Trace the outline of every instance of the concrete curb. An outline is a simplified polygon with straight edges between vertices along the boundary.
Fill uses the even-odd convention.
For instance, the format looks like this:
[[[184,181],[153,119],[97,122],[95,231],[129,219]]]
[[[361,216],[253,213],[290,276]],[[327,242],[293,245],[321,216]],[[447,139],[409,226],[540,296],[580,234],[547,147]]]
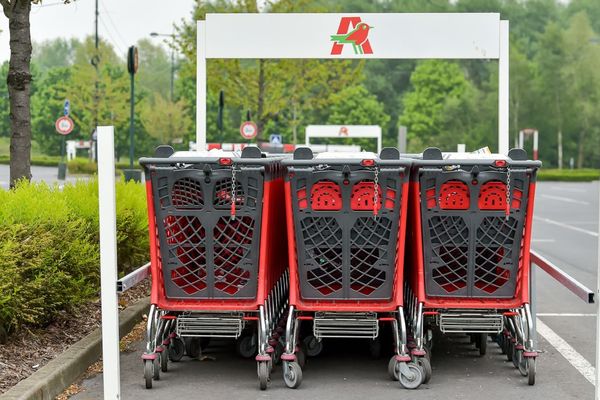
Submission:
[[[78,342],[74,344],[34,374],[21,381],[7,392],[0,396],[0,400],[53,400],[84,373],[88,367],[101,357],[102,350],[101,329],[98,328]],[[149,298],[145,298],[133,304],[120,313],[119,320],[119,328],[121,337],[127,334],[142,319],[142,315],[147,312],[150,304]]]

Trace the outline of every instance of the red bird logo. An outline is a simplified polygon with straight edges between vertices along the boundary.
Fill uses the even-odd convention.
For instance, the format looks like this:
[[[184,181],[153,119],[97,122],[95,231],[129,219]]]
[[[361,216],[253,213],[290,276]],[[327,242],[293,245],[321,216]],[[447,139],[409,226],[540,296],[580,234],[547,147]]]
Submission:
[[[369,31],[374,28],[366,23],[362,22],[360,17],[342,17],[338,29],[337,34],[331,35],[330,40],[334,42],[331,52],[331,55],[340,55],[342,51],[344,44],[351,44],[355,54],[372,54],[373,52],[370,43],[368,39]],[[353,29],[349,30],[352,24]]]

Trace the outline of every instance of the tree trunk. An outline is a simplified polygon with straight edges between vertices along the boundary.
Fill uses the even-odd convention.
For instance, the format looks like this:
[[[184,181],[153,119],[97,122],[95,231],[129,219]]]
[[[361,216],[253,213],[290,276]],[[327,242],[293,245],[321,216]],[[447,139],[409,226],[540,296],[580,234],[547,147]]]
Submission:
[[[10,103],[10,128],[11,132],[10,151],[10,184],[12,188],[20,178],[31,179],[31,167],[30,163],[31,139],[30,90],[30,86],[32,78],[30,71],[30,62],[32,50],[30,31],[30,19],[31,4],[30,0],[12,0],[10,10],[5,9],[5,14],[9,19],[10,45],[11,53],[7,81]]]
[[[585,129],[580,130],[578,146],[577,163],[577,168],[580,169],[583,167],[584,149]]]
[[[259,58],[259,65],[258,88],[257,116],[256,120],[258,132],[256,138],[258,144],[261,140],[264,126],[266,122],[263,114],[264,110],[265,88],[265,75],[264,71],[265,67],[265,60]]]

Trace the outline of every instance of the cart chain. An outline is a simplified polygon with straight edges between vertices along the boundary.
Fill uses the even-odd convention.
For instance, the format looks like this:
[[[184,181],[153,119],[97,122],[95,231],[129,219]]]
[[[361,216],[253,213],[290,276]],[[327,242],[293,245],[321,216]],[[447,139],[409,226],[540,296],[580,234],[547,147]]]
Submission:
[[[236,214],[236,172],[235,165],[232,165],[232,177],[231,182],[232,180],[231,191],[231,221],[235,220]]]
[[[507,165],[507,173],[506,194],[506,205],[505,216],[507,221],[509,218],[510,213],[511,205],[510,203],[511,199],[510,193],[511,189],[510,185],[511,181],[511,172],[509,167]]]
[[[373,218],[376,219],[378,214],[379,208],[379,184],[378,186],[379,178],[379,170],[376,166],[374,169],[374,189],[373,202],[374,200],[373,207]]]

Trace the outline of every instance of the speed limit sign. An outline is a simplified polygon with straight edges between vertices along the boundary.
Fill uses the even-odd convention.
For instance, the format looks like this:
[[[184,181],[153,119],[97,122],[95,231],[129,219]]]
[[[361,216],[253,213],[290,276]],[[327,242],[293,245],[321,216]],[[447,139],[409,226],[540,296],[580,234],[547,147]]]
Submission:
[[[246,121],[241,124],[240,129],[241,136],[245,139],[252,139],[256,137],[258,130],[257,126],[254,122],[250,121]]]
[[[55,124],[56,131],[60,134],[63,135],[67,135],[73,131],[74,127],[74,123],[72,119],[70,117],[66,116],[61,116],[63,117],[58,118]]]

